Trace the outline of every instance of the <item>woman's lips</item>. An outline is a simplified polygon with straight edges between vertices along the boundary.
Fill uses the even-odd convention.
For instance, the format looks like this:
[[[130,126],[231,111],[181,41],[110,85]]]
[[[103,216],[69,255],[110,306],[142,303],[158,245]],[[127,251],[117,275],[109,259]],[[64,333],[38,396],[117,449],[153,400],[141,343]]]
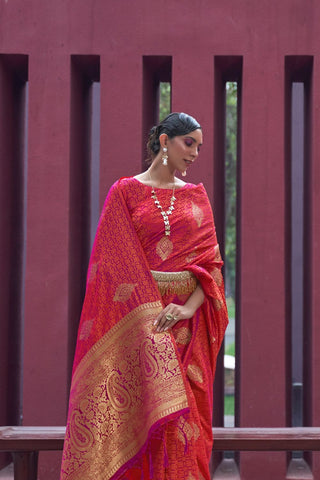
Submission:
[[[192,164],[193,162],[189,160],[184,159],[185,162],[188,166]]]

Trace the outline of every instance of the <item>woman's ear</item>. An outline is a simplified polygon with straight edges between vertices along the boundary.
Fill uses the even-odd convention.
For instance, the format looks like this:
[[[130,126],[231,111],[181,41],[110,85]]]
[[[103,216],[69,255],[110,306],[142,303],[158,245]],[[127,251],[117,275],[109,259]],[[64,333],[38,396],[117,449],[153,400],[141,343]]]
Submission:
[[[164,133],[159,136],[159,141],[162,148],[167,146],[168,136],[168,135]]]

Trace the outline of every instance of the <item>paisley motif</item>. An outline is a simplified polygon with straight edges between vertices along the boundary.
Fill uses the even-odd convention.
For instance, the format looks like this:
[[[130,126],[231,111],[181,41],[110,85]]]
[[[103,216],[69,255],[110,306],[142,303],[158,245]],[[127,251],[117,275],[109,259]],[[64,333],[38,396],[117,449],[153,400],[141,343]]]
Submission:
[[[186,445],[188,440],[189,442],[193,436],[193,430],[191,426],[187,421],[182,418],[180,419],[178,426],[178,439],[185,445]]]
[[[88,275],[88,283],[91,283],[94,279],[98,270],[98,268],[99,262],[95,262],[90,265]]]
[[[168,364],[168,370],[174,372],[178,369],[179,365],[178,360],[176,359],[172,359]]]
[[[215,245],[214,250],[214,260],[217,261],[222,261],[222,258],[220,252],[219,245],[217,245],[219,244]]]
[[[220,269],[216,267],[211,273],[211,275],[215,281],[218,287],[219,285],[219,288],[222,284],[223,280],[222,274]]]
[[[187,374],[190,379],[199,383],[203,383],[203,377],[201,369],[198,366],[190,364],[187,369]]]
[[[79,335],[79,339],[81,340],[85,340],[90,337],[89,336],[92,328],[93,322],[94,324],[94,319],[89,319],[91,320],[87,320],[82,324],[81,329]]]
[[[163,261],[167,259],[172,252],[173,250],[173,244],[171,241],[168,237],[169,236],[163,236],[157,244],[156,247],[156,252],[157,254]]]
[[[191,330],[185,327],[182,327],[175,331],[174,335],[177,343],[184,345],[186,345],[190,343],[192,336]]]
[[[75,449],[81,452],[86,452],[94,443],[94,439],[93,435],[91,431],[88,427],[88,422],[80,412],[79,410],[74,410],[72,413],[70,425],[70,436],[72,440],[73,445]]]
[[[197,253],[196,252],[192,252],[185,258],[187,259],[185,259],[187,263],[191,263],[197,256]]]
[[[153,347],[152,343],[149,337],[142,343],[140,353],[141,364],[142,370],[147,378],[151,378],[156,376],[158,372],[158,366],[156,361],[152,353]]]
[[[119,374],[114,370],[109,376],[107,380],[106,386],[107,390],[108,398],[113,408],[118,412],[125,412],[130,406],[131,402],[131,398],[129,392],[122,386],[120,381]]]
[[[223,301],[217,298],[215,298],[213,299],[215,310],[218,311],[223,307],[224,303],[222,302]]]
[[[192,212],[195,220],[199,228],[200,228],[204,217],[204,213],[202,209],[197,205],[193,202],[192,203]]]
[[[130,297],[137,284],[134,284],[124,283],[119,285],[117,289],[113,298],[113,302],[114,301],[126,302]]]
[[[192,425],[193,427],[195,441],[196,439],[197,441],[200,436],[200,430],[199,426],[195,423],[193,423]]]

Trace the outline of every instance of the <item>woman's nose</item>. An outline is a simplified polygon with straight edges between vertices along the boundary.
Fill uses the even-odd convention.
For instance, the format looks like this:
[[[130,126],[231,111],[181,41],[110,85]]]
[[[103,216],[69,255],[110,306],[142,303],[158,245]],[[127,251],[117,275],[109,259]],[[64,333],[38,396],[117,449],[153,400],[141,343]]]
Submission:
[[[194,146],[193,153],[192,151],[194,158],[197,158],[198,154],[199,156],[199,151],[197,146]]]

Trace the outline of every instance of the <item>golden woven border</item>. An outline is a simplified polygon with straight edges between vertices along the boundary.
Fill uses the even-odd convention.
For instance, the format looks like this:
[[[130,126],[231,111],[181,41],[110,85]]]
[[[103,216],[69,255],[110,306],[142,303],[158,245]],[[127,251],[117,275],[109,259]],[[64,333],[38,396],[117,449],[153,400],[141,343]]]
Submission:
[[[197,280],[193,273],[189,271],[169,272],[164,272],[151,270],[151,273],[156,282],[157,282],[159,291],[162,296],[166,295],[175,294],[177,295],[190,294],[194,291],[197,285]]]

